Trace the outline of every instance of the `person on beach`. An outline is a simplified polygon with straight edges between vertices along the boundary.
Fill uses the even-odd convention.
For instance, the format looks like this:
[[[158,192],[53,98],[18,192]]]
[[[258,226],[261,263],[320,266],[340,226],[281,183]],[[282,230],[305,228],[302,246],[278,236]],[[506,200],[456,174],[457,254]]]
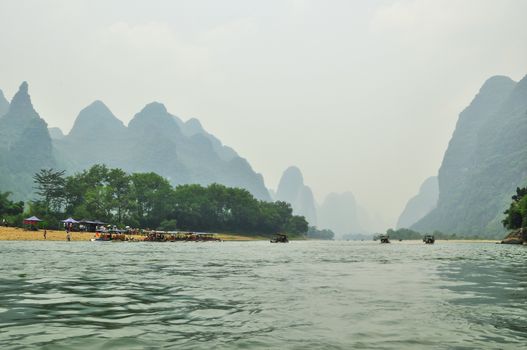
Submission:
[[[43,235],[43,236],[46,241],[47,237],[47,231],[45,228]]]

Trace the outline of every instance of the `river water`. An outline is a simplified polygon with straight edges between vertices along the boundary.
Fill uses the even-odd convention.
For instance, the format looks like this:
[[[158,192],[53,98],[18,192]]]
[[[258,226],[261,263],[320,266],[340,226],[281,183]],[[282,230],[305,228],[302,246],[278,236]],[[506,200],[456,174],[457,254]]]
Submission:
[[[523,247],[488,244],[458,244],[450,243],[427,245],[406,242],[383,245],[373,242],[307,242],[272,244],[265,242],[177,243],[0,242],[0,349],[352,349],[517,349],[527,345],[527,248]]]

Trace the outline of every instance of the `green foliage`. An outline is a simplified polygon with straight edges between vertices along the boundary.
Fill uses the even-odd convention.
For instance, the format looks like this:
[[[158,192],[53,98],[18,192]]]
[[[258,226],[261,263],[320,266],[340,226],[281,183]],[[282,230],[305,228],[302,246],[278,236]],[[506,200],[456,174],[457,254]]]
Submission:
[[[333,240],[335,235],[334,232],[328,229],[316,229],[318,228],[314,226],[310,226],[307,232],[307,237],[311,239],[329,240]]]
[[[502,223],[506,229],[516,229],[523,228],[527,227],[527,187],[521,188],[518,187],[516,190],[516,194],[511,197],[512,201],[508,209],[504,213],[506,216]]]
[[[20,201],[19,202],[15,202],[9,199],[11,192],[0,192],[0,218],[5,221],[10,225],[21,222],[23,214],[24,208],[24,202]]]
[[[301,216],[293,215],[289,220],[286,226],[285,231],[292,234],[302,234],[307,232],[308,230],[308,223],[305,217]]]
[[[173,219],[171,220],[164,220],[157,229],[163,231],[173,231],[177,229],[177,220]]]
[[[405,240],[410,240],[421,239],[423,235],[420,233],[416,231],[411,230],[411,229],[402,228],[397,230],[389,229],[385,232],[390,238],[391,239],[400,240],[398,239]]]
[[[397,230],[388,229],[385,234],[389,236],[390,239],[395,240],[421,240],[425,234],[410,229],[402,228]],[[461,240],[466,239],[484,239],[488,237],[485,237],[470,235],[461,235],[454,233],[444,233],[436,230],[432,232],[435,238],[444,240],[455,239]],[[381,234],[377,234],[375,236],[377,237]]]
[[[42,197],[45,208],[45,212],[47,213],[51,210],[56,211],[60,210],[64,200],[65,192],[65,187],[66,181],[64,177],[65,170],[57,171],[51,169],[42,169],[34,175],[33,178],[36,185],[37,194]]]
[[[30,203],[30,214],[42,217],[50,226],[58,226],[59,220],[70,215],[78,219],[95,219],[123,226],[127,225],[168,230],[182,229],[191,231],[226,232],[252,234],[272,234],[282,232],[294,234],[304,234],[308,229],[308,225],[304,217],[293,215],[291,206],[287,203],[278,201],[273,203],[256,200],[247,189],[231,188],[218,184],[212,184],[207,187],[195,184],[183,185],[173,188],[167,180],[154,173],[140,173],[128,174],[120,169],[110,169],[103,165],[95,165],[87,170],[64,178],[63,173],[52,170],[42,170],[34,176],[42,199]]]
[[[0,192],[0,215],[17,215],[23,212],[24,206],[24,202],[20,201],[18,202],[14,202],[10,200],[9,201],[10,192]]]

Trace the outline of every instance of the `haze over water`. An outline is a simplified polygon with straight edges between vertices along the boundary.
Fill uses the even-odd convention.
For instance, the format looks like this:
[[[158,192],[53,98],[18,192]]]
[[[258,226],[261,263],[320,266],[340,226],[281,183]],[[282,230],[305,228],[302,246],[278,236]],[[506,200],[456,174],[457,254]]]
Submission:
[[[152,243],[111,243],[107,244],[52,242],[0,242],[0,349],[97,349],[217,348],[276,349],[423,349],[520,348],[527,340],[527,273],[524,266],[527,256],[527,249],[515,246],[441,243],[431,246],[403,242],[384,246],[374,242],[321,242],[309,241],[273,246],[267,242],[158,244]]]

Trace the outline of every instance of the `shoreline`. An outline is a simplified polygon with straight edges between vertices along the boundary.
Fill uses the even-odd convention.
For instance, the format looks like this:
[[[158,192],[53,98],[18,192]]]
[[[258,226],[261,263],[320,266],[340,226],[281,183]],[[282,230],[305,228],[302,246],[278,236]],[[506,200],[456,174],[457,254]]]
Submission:
[[[500,243],[501,240],[495,239],[453,239],[449,240],[445,239],[436,239],[434,244],[438,244],[438,243],[442,244],[447,243]],[[401,243],[422,244],[426,244],[421,240],[405,240],[399,241],[395,239],[390,239],[390,243]]]
[[[67,241],[65,231],[53,230],[47,230],[47,238],[44,240],[44,228],[37,231],[28,231],[21,228],[9,227],[0,227],[0,241]],[[243,235],[219,233],[215,236],[224,241],[249,241],[268,240],[268,238],[260,236],[249,236]],[[91,232],[70,232],[71,241],[89,241],[94,237],[95,233]],[[129,235],[127,236],[132,237],[140,241],[146,236],[136,235]]]
[[[66,241],[66,232],[57,230],[47,230],[47,239],[43,238],[44,228],[37,231],[27,231],[21,228],[9,227],[0,227],[0,241]],[[247,241],[268,241],[269,237],[259,236],[252,236],[239,234],[221,233],[216,233],[215,236],[223,241],[234,241],[238,242]],[[435,244],[456,243],[460,244],[467,243],[500,243],[502,240],[493,240],[489,239],[481,240],[474,239],[458,240],[442,240],[438,239]],[[71,241],[89,241],[94,237],[95,233],[89,232],[70,232]],[[391,243],[399,244],[403,243],[412,244],[425,244],[420,240],[404,240],[400,242],[397,240],[391,240]],[[300,238],[296,237],[289,240],[294,241],[323,241],[321,240]],[[141,242],[145,236],[139,235],[127,235]]]

